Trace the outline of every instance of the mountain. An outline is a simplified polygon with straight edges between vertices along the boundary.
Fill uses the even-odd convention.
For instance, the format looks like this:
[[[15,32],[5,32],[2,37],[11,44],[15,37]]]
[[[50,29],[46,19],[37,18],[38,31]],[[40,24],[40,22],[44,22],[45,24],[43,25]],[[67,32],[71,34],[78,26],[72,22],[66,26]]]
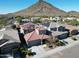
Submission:
[[[45,1],[41,0],[40,0],[33,5],[28,8],[25,9],[17,12],[15,13],[14,14],[14,15],[19,16],[62,16],[66,14],[66,12],[62,10],[60,10],[60,9],[55,7],[49,3]]]
[[[69,16],[73,16],[78,17],[79,16],[79,12],[75,11],[70,11],[67,13]]]

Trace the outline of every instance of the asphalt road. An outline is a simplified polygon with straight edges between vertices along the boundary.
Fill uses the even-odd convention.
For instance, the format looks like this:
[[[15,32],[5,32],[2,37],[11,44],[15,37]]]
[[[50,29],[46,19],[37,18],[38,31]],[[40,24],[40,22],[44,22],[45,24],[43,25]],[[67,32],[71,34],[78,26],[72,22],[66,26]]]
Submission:
[[[74,46],[61,51],[56,53],[49,56],[46,56],[46,58],[79,58],[79,44],[78,44]]]

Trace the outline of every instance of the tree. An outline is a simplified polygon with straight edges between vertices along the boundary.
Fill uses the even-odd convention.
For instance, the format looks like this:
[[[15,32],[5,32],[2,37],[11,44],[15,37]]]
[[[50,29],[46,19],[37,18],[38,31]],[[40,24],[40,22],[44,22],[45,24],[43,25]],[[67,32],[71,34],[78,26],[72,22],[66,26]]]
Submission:
[[[56,47],[55,43],[55,39],[51,34],[48,40],[48,45],[49,47],[54,48]]]
[[[48,40],[49,42],[48,46],[52,48],[55,48],[57,46],[64,46],[65,44],[65,42],[64,41],[60,41],[58,38],[54,37],[53,38],[52,34]]]
[[[79,25],[79,21],[75,20],[65,20],[65,23],[73,25]]]
[[[21,53],[21,57],[24,58],[26,58],[28,56],[32,56],[36,54],[37,53],[30,51],[32,50],[28,50],[28,48],[24,47],[20,47],[15,50],[19,51]]]
[[[34,20],[33,22],[34,24],[41,23],[43,22],[39,20]]]
[[[16,16],[15,19],[20,23],[21,20],[25,18],[21,16]]]
[[[0,28],[3,28],[5,25],[6,27],[7,21],[3,19],[0,19]]]

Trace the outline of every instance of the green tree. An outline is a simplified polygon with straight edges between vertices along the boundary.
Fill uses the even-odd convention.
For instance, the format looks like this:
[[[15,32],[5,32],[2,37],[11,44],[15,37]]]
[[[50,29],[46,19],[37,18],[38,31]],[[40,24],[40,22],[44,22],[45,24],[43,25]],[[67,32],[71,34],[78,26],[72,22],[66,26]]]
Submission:
[[[79,25],[79,21],[75,20],[66,20],[65,23],[73,25]]]
[[[2,28],[7,25],[7,21],[2,18],[0,18],[0,28]]]
[[[34,24],[41,23],[43,22],[39,20],[34,20],[33,22]]]
[[[21,20],[25,18],[21,16],[17,16],[15,18],[17,22],[18,20],[19,24]]]

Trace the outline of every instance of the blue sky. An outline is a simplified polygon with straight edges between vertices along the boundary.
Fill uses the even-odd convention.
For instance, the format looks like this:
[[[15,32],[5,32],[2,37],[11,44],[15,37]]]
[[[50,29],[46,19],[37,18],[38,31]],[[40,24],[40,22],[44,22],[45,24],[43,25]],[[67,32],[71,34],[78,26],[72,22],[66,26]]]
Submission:
[[[0,0],[0,14],[3,14],[15,12],[21,10],[30,6],[38,1],[39,0]],[[58,8],[59,8],[66,11],[79,11],[79,0],[44,0],[50,3]]]

